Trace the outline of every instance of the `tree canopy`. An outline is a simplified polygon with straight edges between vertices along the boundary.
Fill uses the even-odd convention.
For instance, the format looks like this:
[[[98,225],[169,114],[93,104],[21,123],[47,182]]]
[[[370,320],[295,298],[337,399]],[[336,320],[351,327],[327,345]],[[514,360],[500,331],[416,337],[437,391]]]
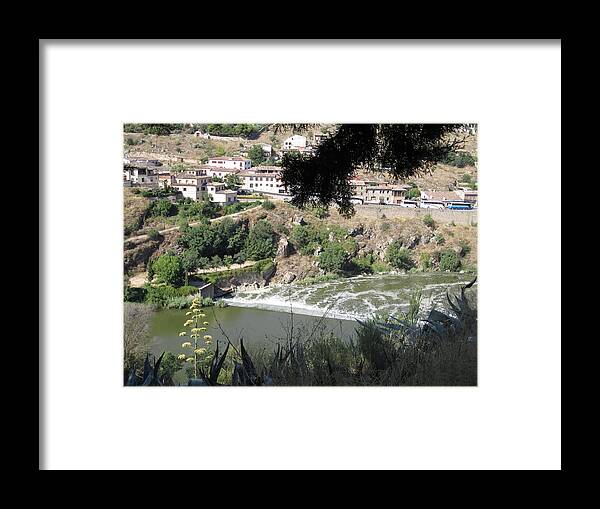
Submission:
[[[292,195],[292,204],[301,207],[312,204],[327,206],[335,203],[343,214],[350,214],[353,209],[351,201],[352,189],[349,180],[358,169],[387,172],[393,179],[404,179],[429,170],[437,163],[445,160],[451,152],[463,145],[464,139],[456,135],[463,124],[340,124],[335,131],[318,146],[312,156],[292,151],[285,154],[282,161],[282,180]],[[308,130],[314,124],[286,124],[278,126],[274,129]]]

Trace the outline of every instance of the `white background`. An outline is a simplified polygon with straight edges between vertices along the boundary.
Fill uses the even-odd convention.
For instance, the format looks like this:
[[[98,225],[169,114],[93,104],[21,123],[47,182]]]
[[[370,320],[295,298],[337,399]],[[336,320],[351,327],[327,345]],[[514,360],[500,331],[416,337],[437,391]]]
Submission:
[[[45,42],[42,47],[43,221],[45,240],[42,287],[45,310],[42,382],[44,411],[42,468],[55,469],[315,469],[557,469],[561,467],[560,380],[560,199],[560,170],[561,143],[560,120],[560,44],[418,43],[414,42],[319,44],[216,42],[131,44]],[[122,122],[271,122],[275,121],[314,122],[477,122],[479,126],[480,201],[479,232],[479,386],[475,388],[123,388],[122,383]]]

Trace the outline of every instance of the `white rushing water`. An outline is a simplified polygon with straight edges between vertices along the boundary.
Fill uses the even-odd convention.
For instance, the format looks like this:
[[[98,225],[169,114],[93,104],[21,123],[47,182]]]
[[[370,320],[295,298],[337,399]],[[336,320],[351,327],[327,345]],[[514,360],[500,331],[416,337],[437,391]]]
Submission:
[[[411,294],[418,289],[422,291],[422,309],[429,309],[434,306],[445,307],[446,291],[458,291],[460,285],[473,279],[472,275],[448,273],[418,273],[414,274],[393,274],[362,276],[304,285],[299,282],[285,285],[274,285],[254,290],[241,291],[226,300],[229,305],[240,307],[247,307],[309,315],[351,320],[356,319],[365,319],[375,314],[387,314],[394,315],[402,311],[406,311]]]

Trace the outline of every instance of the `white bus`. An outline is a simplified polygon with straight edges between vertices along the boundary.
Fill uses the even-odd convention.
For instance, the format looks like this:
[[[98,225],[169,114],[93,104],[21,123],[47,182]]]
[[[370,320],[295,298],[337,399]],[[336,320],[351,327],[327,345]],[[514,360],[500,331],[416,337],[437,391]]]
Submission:
[[[446,204],[442,201],[424,200],[422,200],[420,204],[421,209],[422,208],[431,209],[444,209]]]
[[[401,207],[410,208],[418,208],[419,206],[417,201],[411,200],[403,200],[401,204],[400,205]]]

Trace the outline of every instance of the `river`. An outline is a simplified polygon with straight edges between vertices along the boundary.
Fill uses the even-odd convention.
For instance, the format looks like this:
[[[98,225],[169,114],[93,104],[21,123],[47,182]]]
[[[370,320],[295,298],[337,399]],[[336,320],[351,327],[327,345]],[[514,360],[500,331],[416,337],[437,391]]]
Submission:
[[[428,309],[435,305],[439,308],[444,306],[446,290],[458,289],[460,285],[473,279],[473,275],[452,273],[417,273],[413,274],[387,274],[355,277],[305,285],[298,283],[269,286],[255,290],[239,292],[233,297],[226,299],[228,306],[206,308],[206,320],[210,322],[208,333],[216,340],[225,340],[224,335],[217,325],[217,321],[234,344],[239,343],[239,338],[243,337],[245,345],[271,350],[279,339],[285,339],[291,327],[297,330],[304,328],[310,333],[317,325],[347,339],[354,337],[357,318],[364,319],[375,314],[396,314],[407,309],[411,292],[421,289],[423,297],[422,309]],[[184,352],[181,348],[182,339],[178,336],[186,319],[185,310],[161,310],[156,313],[151,330],[153,341],[151,349],[156,355],[165,350],[178,354]]]

